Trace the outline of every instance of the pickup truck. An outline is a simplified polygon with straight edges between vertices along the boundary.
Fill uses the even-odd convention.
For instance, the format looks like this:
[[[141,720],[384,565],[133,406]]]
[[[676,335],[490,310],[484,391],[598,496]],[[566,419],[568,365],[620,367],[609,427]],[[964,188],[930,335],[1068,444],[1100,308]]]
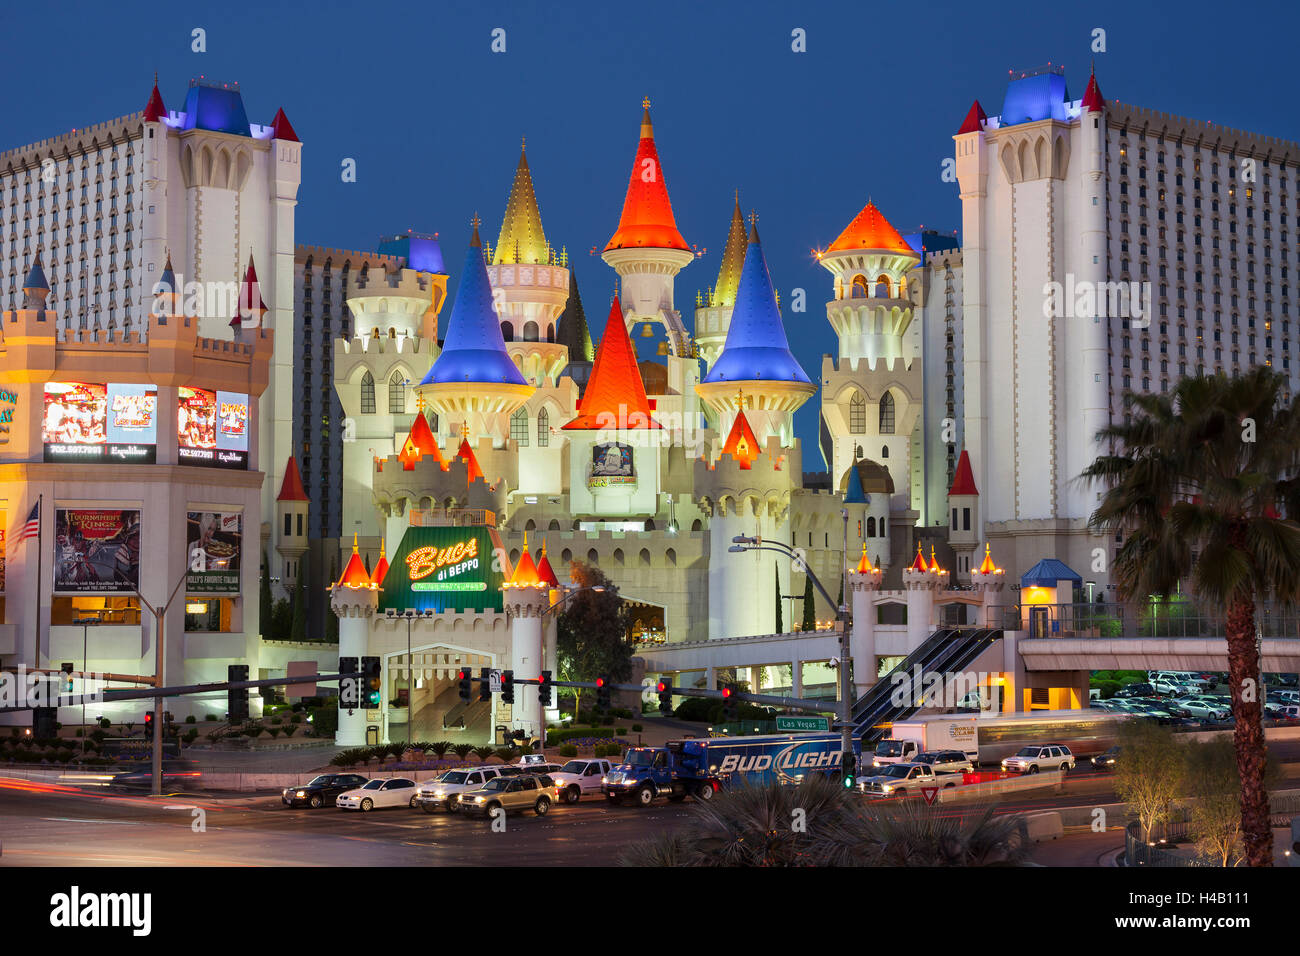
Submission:
[[[935,787],[946,789],[960,785],[964,779],[959,774],[947,773],[936,773],[928,764],[909,762],[889,765],[878,775],[859,781],[859,789],[866,794],[876,797],[920,795],[922,788]]]

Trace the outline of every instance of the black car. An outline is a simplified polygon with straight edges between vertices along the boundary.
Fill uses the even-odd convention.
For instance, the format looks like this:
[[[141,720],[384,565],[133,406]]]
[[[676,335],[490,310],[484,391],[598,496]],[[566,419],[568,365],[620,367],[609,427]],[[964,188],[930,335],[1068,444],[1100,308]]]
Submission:
[[[282,792],[282,802],[289,806],[308,806],[314,809],[324,806],[333,806],[338,795],[346,791],[362,787],[369,778],[358,774],[324,774],[316,777],[306,784],[296,787],[285,788]]]
[[[1121,750],[1120,746],[1113,746],[1103,752],[1095,756],[1091,760],[1093,767],[1099,770],[1113,771],[1119,758]]]
[[[1118,698],[1129,698],[1150,697],[1155,695],[1154,688],[1148,683],[1134,683],[1126,686],[1117,691],[1114,696]]]

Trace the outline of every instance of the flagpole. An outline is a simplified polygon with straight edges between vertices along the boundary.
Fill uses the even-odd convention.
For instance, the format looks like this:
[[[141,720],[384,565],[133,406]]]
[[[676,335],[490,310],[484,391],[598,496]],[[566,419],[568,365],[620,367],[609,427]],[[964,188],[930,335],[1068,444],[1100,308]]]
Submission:
[[[38,667],[40,664],[40,658],[42,651],[42,635],[40,602],[42,586],[43,570],[43,539],[42,535],[44,515],[43,502],[43,493],[38,498],[38,523],[37,527],[38,549],[38,563],[36,605],[36,624],[37,644],[35,661]]]

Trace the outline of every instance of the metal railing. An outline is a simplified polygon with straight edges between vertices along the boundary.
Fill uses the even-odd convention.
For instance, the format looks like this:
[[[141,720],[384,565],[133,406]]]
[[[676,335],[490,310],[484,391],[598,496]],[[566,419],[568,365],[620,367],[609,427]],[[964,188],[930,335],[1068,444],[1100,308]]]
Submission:
[[[1226,634],[1225,617],[1222,608],[1199,605],[1186,601],[1173,600],[1168,602],[1152,601],[1139,604],[1104,603],[1042,604],[996,607],[988,609],[986,626],[1006,630],[1027,630],[1030,637],[1168,638],[1223,638]],[[1300,640],[1300,609],[1266,605],[1257,609],[1255,620],[1262,637],[1268,639],[1290,638]]]
[[[1171,868],[1206,867],[1212,864],[1194,855],[1188,855],[1176,851],[1173,845],[1190,842],[1189,824],[1185,822],[1173,822],[1157,824],[1153,827],[1149,842],[1141,838],[1139,822],[1134,821],[1125,827],[1125,861],[1128,866],[1163,867]]]

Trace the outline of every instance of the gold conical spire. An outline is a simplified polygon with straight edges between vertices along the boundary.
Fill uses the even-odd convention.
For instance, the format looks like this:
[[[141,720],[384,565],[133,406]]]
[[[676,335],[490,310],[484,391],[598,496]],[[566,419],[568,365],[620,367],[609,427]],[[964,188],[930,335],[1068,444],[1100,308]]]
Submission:
[[[729,231],[723,252],[717,283],[712,291],[710,299],[712,305],[718,307],[730,307],[734,306],[746,252],[747,240],[744,217],[739,204],[737,189],[735,196],[735,203]]]
[[[499,265],[513,261],[531,264],[539,264],[548,262],[548,249],[525,151],[521,146],[521,153],[496,247],[492,264]]]

